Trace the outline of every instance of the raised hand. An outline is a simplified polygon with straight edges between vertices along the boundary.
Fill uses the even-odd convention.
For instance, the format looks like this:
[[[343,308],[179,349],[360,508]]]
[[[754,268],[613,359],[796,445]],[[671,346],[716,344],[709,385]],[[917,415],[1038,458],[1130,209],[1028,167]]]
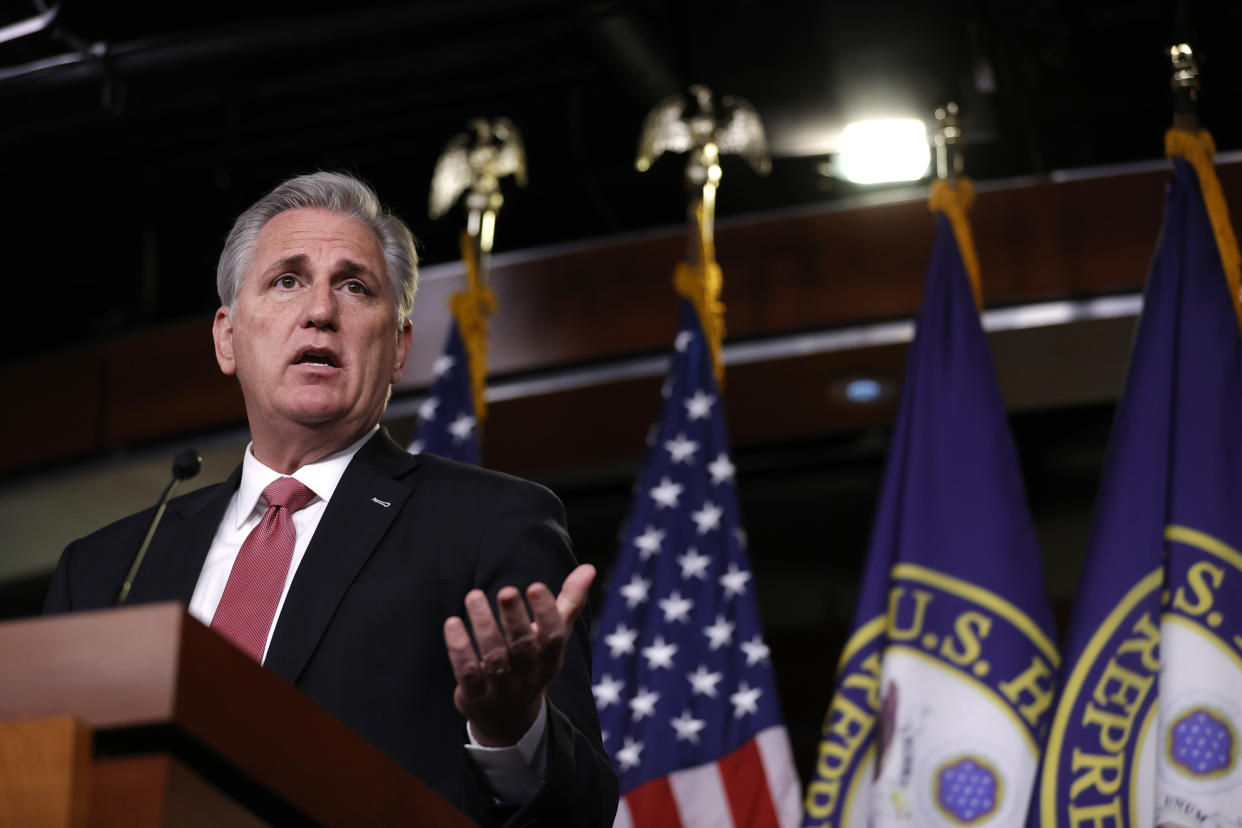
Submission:
[[[574,621],[586,602],[588,589],[596,574],[594,567],[583,563],[569,574],[556,598],[543,583],[530,584],[525,594],[532,613],[528,615],[518,588],[506,586],[497,594],[498,619],[482,590],[472,590],[465,598],[466,613],[477,644],[477,653],[462,618],[454,617],[445,620],[444,638],[457,683],[454,695],[455,706],[468,719],[474,739],[484,746],[506,746],[515,744],[537,719],[546,688],[562,667],[565,647]]]

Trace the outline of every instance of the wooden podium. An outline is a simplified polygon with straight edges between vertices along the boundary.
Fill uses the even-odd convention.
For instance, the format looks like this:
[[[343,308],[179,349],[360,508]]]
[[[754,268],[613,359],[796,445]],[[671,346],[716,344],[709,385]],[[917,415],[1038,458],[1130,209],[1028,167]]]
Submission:
[[[181,605],[170,603],[0,623],[0,826],[91,826],[336,826],[430,825],[452,828],[475,825],[450,804],[278,676],[261,668],[190,616]]]

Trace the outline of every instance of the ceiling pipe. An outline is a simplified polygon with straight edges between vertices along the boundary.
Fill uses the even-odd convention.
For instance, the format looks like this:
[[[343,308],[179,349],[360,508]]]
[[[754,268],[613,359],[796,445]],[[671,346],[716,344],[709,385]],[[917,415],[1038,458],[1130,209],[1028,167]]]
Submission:
[[[59,13],[60,3],[56,3],[49,7],[45,8],[40,14],[5,26],[0,27],[0,43],[7,42],[42,31],[48,27],[55,19]]]

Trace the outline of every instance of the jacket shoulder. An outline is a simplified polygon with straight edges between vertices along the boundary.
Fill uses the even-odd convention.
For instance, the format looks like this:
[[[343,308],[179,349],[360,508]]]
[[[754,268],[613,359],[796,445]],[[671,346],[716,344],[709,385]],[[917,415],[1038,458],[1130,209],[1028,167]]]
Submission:
[[[547,499],[560,505],[559,499],[552,491],[541,484],[505,473],[427,454],[418,455],[423,479],[419,485],[434,489],[438,488],[475,493],[476,497]]]
[[[139,542],[149,527],[157,507],[153,505],[145,509],[121,518],[75,541],[72,546],[92,547],[97,545],[107,547],[130,540],[137,532]],[[222,489],[230,488],[230,481],[218,482],[170,499],[166,507],[167,512],[191,515],[213,501],[221,494]]]

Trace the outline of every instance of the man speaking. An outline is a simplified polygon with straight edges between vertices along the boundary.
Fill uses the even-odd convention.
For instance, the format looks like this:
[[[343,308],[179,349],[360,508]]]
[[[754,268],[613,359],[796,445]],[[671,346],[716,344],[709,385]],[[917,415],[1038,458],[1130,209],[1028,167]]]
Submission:
[[[401,374],[412,344],[410,314],[418,280],[413,237],[401,221],[384,210],[369,187],[345,174],[319,173],[287,180],[241,215],[228,236],[217,270],[221,304],[213,325],[216,358],[223,373],[238,376],[253,440],[228,481],[171,500],[130,591],[129,603],[177,600],[245,652],[284,677],[481,824],[611,825],[618,784],[602,748],[590,685],[587,629],[580,615],[595,570],[574,564],[561,505],[552,493],[532,483],[425,455],[409,455],[378,425],[392,386]],[[44,607],[50,613],[111,606],[153,515],[149,510],[119,521],[67,547],[61,558]]]

